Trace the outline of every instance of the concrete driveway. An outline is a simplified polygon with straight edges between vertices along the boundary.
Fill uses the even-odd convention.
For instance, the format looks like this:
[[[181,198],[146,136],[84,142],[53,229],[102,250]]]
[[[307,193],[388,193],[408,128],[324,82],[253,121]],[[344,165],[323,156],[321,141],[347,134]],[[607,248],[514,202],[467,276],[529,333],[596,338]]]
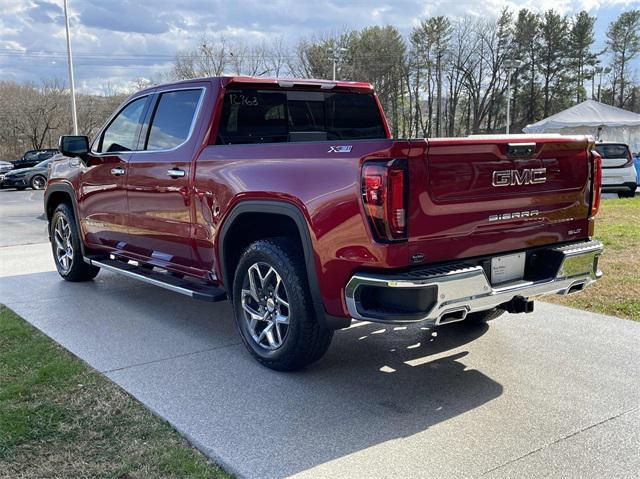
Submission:
[[[237,476],[261,478],[280,477],[640,477],[640,324],[537,302],[534,315],[508,315],[484,327],[446,326],[435,331],[419,326],[399,328],[362,323],[337,334],[326,358],[303,373],[283,374],[265,369],[252,360],[239,342],[229,303],[203,303],[102,271],[94,282],[75,284],[60,280],[53,265],[42,214],[42,192],[0,191],[0,301],[114,381],[174,426],[204,452]]]

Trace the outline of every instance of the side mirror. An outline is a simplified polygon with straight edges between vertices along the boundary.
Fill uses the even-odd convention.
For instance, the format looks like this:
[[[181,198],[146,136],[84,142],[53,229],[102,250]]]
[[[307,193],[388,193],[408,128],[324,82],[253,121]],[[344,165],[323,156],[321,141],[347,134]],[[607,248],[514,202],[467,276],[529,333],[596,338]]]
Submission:
[[[59,150],[64,156],[73,157],[83,157],[89,153],[89,140],[87,136],[64,135],[60,137],[59,144]]]

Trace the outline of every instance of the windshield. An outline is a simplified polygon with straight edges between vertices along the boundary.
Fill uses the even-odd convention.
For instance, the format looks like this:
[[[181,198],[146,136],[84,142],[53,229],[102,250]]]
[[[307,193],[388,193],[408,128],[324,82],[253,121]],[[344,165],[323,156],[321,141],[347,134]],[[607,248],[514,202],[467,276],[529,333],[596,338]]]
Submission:
[[[610,145],[596,145],[595,150],[600,154],[602,158],[627,158],[628,152],[629,151],[627,146],[622,144],[614,144]]]
[[[52,160],[49,159],[42,161],[34,166],[37,168],[46,168],[50,162]]]

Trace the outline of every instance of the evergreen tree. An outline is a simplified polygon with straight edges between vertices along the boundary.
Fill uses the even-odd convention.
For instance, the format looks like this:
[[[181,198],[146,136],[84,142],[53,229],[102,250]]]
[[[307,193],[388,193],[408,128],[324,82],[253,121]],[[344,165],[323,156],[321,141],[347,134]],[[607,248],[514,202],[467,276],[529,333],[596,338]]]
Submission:
[[[406,52],[406,44],[398,29],[392,26],[374,26],[365,28],[350,36],[347,57],[347,64],[344,69],[347,78],[364,79],[372,83],[388,116],[393,136],[398,136],[403,122],[403,115],[404,77],[407,53]]]
[[[580,102],[586,100],[586,91],[584,86],[584,82],[593,76],[593,69],[598,62],[596,54],[591,51],[592,46],[594,42],[594,31],[595,17],[590,16],[586,11],[580,11],[572,21],[569,36],[569,42],[570,66],[574,74],[575,86],[576,102]]]
[[[518,90],[520,75],[523,83],[521,93],[516,96],[515,111],[521,111],[522,115],[519,123],[515,117],[517,123],[524,126],[537,120],[539,115],[539,86],[536,76],[538,68],[540,36],[539,32],[540,24],[540,17],[527,9],[521,9],[518,13],[515,29],[514,39],[515,45],[515,57],[523,62],[518,74],[518,78],[514,82],[514,93]],[[518,104],[524,105],[518,109]]]
[[[567,18],[552,10],[548,10],[544,13],[540,27],[541,34],[540,39],[540,60],[539,64],[543,85],[543,117],[550,116],[553,98],[559,103],[563,105],[562,90],[568,80],[567,75],[567,39],[568,23]]]
[[[629,64],[640,52],[640,10],[636,9],[631,11],[622,13],[615,21],[610,24],[606,34],[607,38],[607,46],[613,56],[612,65],[615,81],[613,87],[614,102],[621,108],[625,106],[626,99],[625,94],[628,87],[628,68]]]
[[[413,41],[418,44],[433,66],[433,76],[435,87],[435,136],[441,136],[442,120],[442,100],[444,65],[445,57],[447,53],[452,32],[452,27],[449,19],[443,16],[437,16],[423,20],[417,28],[415,28],[412,34]]]

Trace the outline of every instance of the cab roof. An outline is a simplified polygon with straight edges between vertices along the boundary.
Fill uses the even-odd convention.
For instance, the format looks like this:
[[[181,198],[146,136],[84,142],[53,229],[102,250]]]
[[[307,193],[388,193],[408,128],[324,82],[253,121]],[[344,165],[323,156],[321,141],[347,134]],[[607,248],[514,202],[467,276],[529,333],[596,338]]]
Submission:
[[[289,78],[285,77],[277,78],[242,76],[219,76],[215,77],[206,77],[190,79],[157,85],[141,91],[152,90],[159,87],[163,88],[175,85],[182,85],[199,81],[205,81],[218,82],[224,88],[230,85],[252,85],[288,88],[309,86],[310,87],[318,87],[322,90],[330,91],[334,88],[373,91],[372,85],[366,82],[346,81],[336,81],[316,79],[307,79]]]

